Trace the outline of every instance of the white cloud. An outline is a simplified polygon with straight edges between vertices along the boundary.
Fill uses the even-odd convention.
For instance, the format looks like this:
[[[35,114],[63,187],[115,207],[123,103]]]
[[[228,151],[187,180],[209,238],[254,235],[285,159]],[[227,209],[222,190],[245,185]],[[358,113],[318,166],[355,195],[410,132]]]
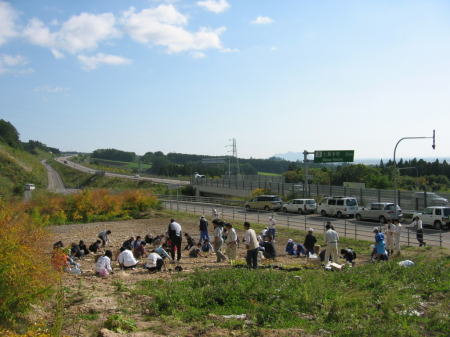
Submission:
[[[158,7],[145,9],[137,13],[134,8],[131,8],[123,14],[122,21],[126,32],[137,42],[156,45],[166,47],[168,53],[177,53],[187,51],[213,49],[222,49],[222,45],[220,35],[227,29],[224,27],[213,29],[202,27],[196,32],[191,32],[183,27],[188,24],[188,18],[177,10],[173,5],[159,5]]]
[[[0,54],[0,75],[5,73],[20,74],[25,75],[23,74],[28,74],[34,72],[34,69],[24,67],[28,64],[28,60],[24,56],[20,55],[16,55]]]
[[[201,59],[206,58],[206,54],[202,52],[196,51],[195,52],[191,52],[190,56],[191,55],[194,59]]]
[[[97,15],[88,13],[82,13],[79,15],[73,16],[63,23],[61,25],[59,30],[52,32],[43,22],[36,18],[31,19],[23,32],[23,36],[29,40],[33,44],[49,48],[54,56],[57,58],[63,57],[63,51],[75,54],[87,50],[96,49],[100,42],[114,38],[119,37],[121,33],[115,28],[116,20],[113,14],[109,13],[105,13]]]
[[[82,63],[85,70],[92,70],[96,69],[99,65],[103,64],[110,65],[121,65],[130,64],[131,60],[120,56],[100,53],[97,53],[95,56],[78,55],[78,60]]]
[[[278,47],[274,46],[273,45],[270,49],[270,51],[274,52],[278,50]]]
[[[223,48],[221,51],[221,52],[226,53],[233,53],[240,52],[240,50],[236,48]]]
[[[274,20],[269,17],[263,16],[258,16],[257,18],[252,21],[251,20],[251,24],[270,24],[274,22]]]
[[[199,1],[198,0],[197,5],[205,9],[206,10],[216,13],[221,13],[225,11],[229,8],[230,8],[230,4],[225,0],[202,0],[204,1]]]
[[[56,86],[43,85],[45,86],[40,86],[33,89],[33,91],[37,92],[41,92],[53,94],[63,93],[69,91],[69,88],[68,88]]]
[[[4,44],[10,39],[18,35],[16,23],[17,17],[18,19],[18,14],[14,8],[8,3],[0,0],[0,45]]]

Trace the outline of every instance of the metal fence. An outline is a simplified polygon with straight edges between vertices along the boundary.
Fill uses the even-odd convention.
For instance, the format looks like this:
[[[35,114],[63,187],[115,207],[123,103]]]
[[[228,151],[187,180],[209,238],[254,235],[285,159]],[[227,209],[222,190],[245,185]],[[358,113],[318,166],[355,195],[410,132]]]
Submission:
[[[302,215],[283,213],[277,213],[262,211],[247,211],[242,206],[242,202],[225,199],[215,198],[193,197],[179,196],[177,200],[174,196],[159,196],[159,199],[163,201],[163,205],[168,209],[199,215],[203,215],[207,217],[212,217],[214,210],[218,211],[221,218],[225,220],[242,222],[247,221],[258,223],[268,223],[269,216],[273,216],[277,221],[277,225],[304,231],[312,227],[315,231],[325,231],[325,225],[327,221],[330,221],[341,236],[357,240],[362,240],[373,241],[374,236],[373,231],[373,227],[379,225],[374,222],[368,222],[356,221],[349,219],[343,219],[329,218],[316,215]],[[424,240],[429,246],[450,247],[450,232],[427,229],[425,229]],[[403,246],[417,246],[416,233],[414,229],[407,225],[403,225],[401,234],[400,241]]]
[[[305,187],[303,184],[287,183],[280,181],[273,181],[264,177],[254,176],[252,179],[227,177],[220,179],[210,179],[206,178],[200,179],[195,179],[190,182],[194,186],[208,186],[226,189],[252,191],[255,189],[263,189],[271,193],[290,198],[315,198],[319,201],[326,196],[349,196],[357,198],[359,205],[364,206],[374,202],[393,202],[395,198],[395,190],[390,190],[363,188],[351,188],[339,186],[314,184],[309,184]],[[450,194],[439,194],[439,196],[431,192],[425,191],[420,192],[408,191],[402,191],[396,190],[398,203],[403,209],[414,210],[421,210],[426,207],[446,204],[443,199],[449,200]],[[443,197],[439,201],[438,197]]]

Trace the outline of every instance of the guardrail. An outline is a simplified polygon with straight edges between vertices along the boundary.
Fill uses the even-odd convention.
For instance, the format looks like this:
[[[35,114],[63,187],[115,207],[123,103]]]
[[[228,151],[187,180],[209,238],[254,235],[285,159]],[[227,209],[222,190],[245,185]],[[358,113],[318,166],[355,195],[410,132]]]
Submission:
[[[181,196],[177,199],[172,196],[159,196],[167,210],[168,209],[206,216],[207,217],[213,217],[213,210],[218,211],[220,217],[229,221],[238,221],[242,222],[247,221],[259,223],[268,223],[269,216],[275,216],[278,225],[305,231],[312,227],[316,231],[325,231],[325,225],[329,220],[341,236],[358,240],[362,240],[373,241],[374,236],[373,231],[373,227],[380,224],[372,222],[355,221],[350,219],[339,219],[319,216],[317,215],[294,215],[282,213],[275,213],[261,210],[247,211],[240,205],[228,205],[216,202],[225,200],[231,202],[232,200],[216,198],[193,197]],[[424,240],[429,246],[450,247],[450,232],[427,229],[425,229]],[[400,243],[404,246],[413,246],[418,245],[416,238],[416,231],[406,225],[403,225],[400,239]]]
[[[202,179],[192,179],[191,184],[195,187],[207,186],[225,189],[230,189],[246,191],[251,191],[255,189],[264,189],[271,193],[285,196],[289,195],[291,198],[312,197],[319,199],[325,196],[351,196],[357,198],[360,205],[366,205],[372,202],[393,202],[395,198],[395,193],[397,193],[398,204],[403,208],[407,209],[420,210],[428,206],[437,205],[430,192],[424,191],[419,199],[414,191],[399,191],[379,189],[363,188],[351,188],[340,186],[313,184],[306,186],[296,183],[288,183],[277,181],[272,181],[265,179],[240,179],[234,178],[212,179],[204,178]],[[450,200],[450,195],[440,193],[440,195]]]

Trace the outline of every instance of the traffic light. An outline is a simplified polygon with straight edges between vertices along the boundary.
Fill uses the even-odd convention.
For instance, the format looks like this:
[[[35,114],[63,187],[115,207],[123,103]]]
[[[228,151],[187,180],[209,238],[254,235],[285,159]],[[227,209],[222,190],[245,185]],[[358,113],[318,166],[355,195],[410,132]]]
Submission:
[[[435,149],[435,130],[433,130],[433,141],[432,148]]]

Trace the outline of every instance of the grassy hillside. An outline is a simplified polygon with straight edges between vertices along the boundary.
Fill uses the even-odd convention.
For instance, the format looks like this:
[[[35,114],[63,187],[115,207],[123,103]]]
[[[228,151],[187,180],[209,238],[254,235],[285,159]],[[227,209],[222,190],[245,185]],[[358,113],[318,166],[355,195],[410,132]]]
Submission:
[[[46,188],[47,184],[47,173],[40,160],[46,156],[42,153],[38,155],[32,155],[22,150],[18,149],[12,148],[0,142],[0,195],[9,196],[15,194],[22,194],[25,183],[34,183],[37,188]]]
[[[88,188],[86,187],[99,188],[124,189],[151,189],[154,193],[159,194],[167,193],[167,187],[164,185],[156,184],[149,181],[134,180],[103,176],[99,176],[82,172],[79,171],[53,160],[47,161],[60,175],[66,188]]]

